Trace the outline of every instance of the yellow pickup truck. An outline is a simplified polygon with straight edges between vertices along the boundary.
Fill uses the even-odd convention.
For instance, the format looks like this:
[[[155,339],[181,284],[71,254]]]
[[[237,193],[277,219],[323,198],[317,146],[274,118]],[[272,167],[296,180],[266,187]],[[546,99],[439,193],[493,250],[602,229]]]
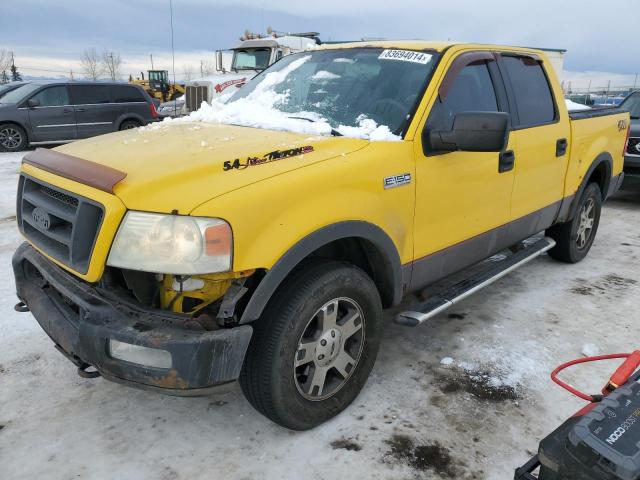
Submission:
[[[19,311],[30,311],[58,348],[85,377],[102,376],[115,382],[175,395],[203,395],[216,386],[239,379],[249,403],[277,424],[299,430],[311,428],[341,412],[356,398],[374,365],[383,329],[383,310],[399,304],[406,295],[443,281],[448,284],[421,304],[396,316],[397,323],[415,326],[543,252],[570,264],[584,258],[594,241],[603,201],[620,186],[629,114],[613,108],[568,114],[558,80],[543,51],[516,47],[412,41],[332,45],[285,57],[244,85],[227,103],[204,107],[189,118],[98,137],[47,150],[39,149],[25,156],[18,185],[17,222],[26,240],[13,257]]]

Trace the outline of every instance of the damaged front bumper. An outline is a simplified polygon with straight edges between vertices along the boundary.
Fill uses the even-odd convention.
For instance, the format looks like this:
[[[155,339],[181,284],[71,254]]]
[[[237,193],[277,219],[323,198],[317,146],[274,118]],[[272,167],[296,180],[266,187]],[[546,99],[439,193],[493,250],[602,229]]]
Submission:
[[[25,242],[14,252],[13,263],[17,294],[61,352],[83,371],[90,365],[107,379],[128,385],[174,395],[191,395],[206,394],[212,387],[237,380],[252,333],[252,327],[247,325],[210,331],[187,329],[184,324],[188,317],[159,310],[148,309],[122,299],[78,279],[52,263]],[[112,357],[112,341],[121,344],[159,350],[168,363],[159,368]]]

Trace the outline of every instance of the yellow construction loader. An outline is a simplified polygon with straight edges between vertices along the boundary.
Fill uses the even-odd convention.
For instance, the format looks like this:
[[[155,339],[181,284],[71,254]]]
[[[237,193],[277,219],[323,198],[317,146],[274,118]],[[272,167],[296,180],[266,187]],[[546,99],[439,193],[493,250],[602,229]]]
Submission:
[[[130,83],[136,84],[142,86],[152,97],[164,102],[172,100],[185,93],[185,89],[184,85],[169,82],[168,74],[168,70],[147,70],[147,80],[145,77],[144,72],[141,72],[141,78],[130,78]]]

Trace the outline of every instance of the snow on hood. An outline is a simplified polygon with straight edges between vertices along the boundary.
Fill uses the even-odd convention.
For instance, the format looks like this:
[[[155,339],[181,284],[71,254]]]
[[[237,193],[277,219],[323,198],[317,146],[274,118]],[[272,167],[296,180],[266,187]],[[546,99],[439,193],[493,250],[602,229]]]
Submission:
[[[311,56],[306,56],[293,61],[286,67],[279,71],[267,73],[262,80],[248,96],[234,101],[225,101],[229,98],[214,97],[211,104],[204,102],[200,109],[185,117],[164,120],[164,122],[201,122],[237,125],[272,130],[287,131],[306,134],[323,135],[331,135],[332,127],[325,118],[315,112],[303,111],[293,113],[280,111],[274,106],[288,101],[289,92],[277,93],[274,88],[284,81],[288,75],[309,60]],[[358,125],[354,126],[339,125],[335,130],[345,137],[358,138],[373,141],[400,141],[401,137],[393,134],[387,126],[378,124],[364,115],[360,115],[357,119]],[[149,128],[158,128],[157,124],[152,124]]]

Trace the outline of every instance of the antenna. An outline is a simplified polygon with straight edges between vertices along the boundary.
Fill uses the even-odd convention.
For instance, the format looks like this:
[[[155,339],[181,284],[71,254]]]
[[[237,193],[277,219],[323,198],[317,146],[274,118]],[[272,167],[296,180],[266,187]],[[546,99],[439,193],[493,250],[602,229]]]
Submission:
[[[175,69],[175,59],[174,40],[173,17],[172,0],[169,0],[170,14],[171,41],[172,59],[172,72],[174,86],[176,84]]]

